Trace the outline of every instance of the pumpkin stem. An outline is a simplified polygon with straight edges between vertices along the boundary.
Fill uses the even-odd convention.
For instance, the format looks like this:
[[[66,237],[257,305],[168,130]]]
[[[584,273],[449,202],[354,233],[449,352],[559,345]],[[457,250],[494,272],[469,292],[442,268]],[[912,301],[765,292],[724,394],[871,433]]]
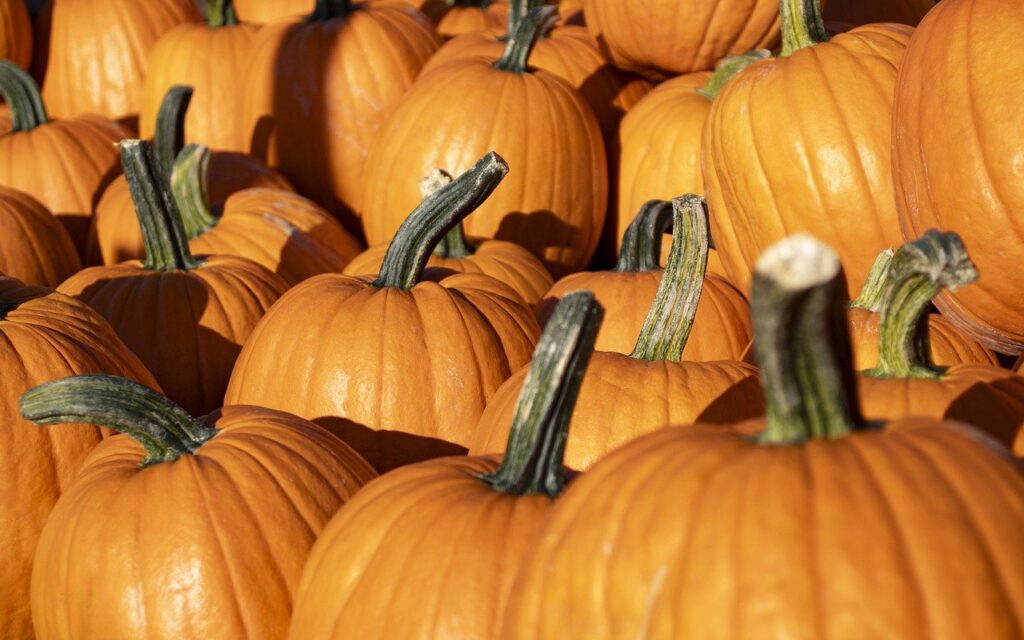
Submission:
[[[782,39],[783,44],[780,56],[785,57],[789,56],[801,49],[823,43],[829,40],[824,23],[820,0],[780,0],[780,12]]]
[[[714,74],[705,86],[697,90],[698,94],[712,101],[730,80],[741,71],[754,62],[770,57],[771,51],[764,49],[756,49],[740,55],[727,57],[721,60],[716,64]]]
[[[621,248],[615,271],[620,272],[640,272],[660,269],[661,249],[663,238],[673,221],[673,208],[671,202],[659,200],[651,200],[643,204],[637,215],[624,232]]]
[[[153,138],[153,145],[160,170],[163,176],[167,177],[171,175],[176,158],[184,146],[185,132],[185,120],[194,89],[190,85],[174,85],[168,91],[162,100],[157,114],[155,131]]]
[[[91,424],[106,427],[130,436],[142,445],[147,454],[142,462],[142,466],[175,460],[185,454],[194,454],[207,441],[216,435],[217,429],[198,422],[179,406],[164,396],[135,381],[111,375],[93,374],[67,377],[37,386],[25,392],[20,399],[21,416],[41,426],[75,423]]]
[[[125,140],[120,143],[122,165],[141,228],[145,250],[144,269],[157,271],[186,270],[198,267],[200,262],[191,255],[180,215],[166,181],[162,178],[152,146],[143,140]]]
[[[571,417],[605,310],[589,291],[577,291],[567,295],[559,302],[547,324],[536,348],[516,409],[504,457],[500,466],[494,473],[481,477],[494,489],[510,495],[543,493],[556,498],[564,489],[564,453]]]
[[[511,31],[502,55],[492,64],[495,68],[513,73],[526,73],[528,68],[527,62],[537,41],[557,19],[557,8],[553,6],[539,6],[528,11],[515,30]]]
[[[881,252],[877,257],[867,277],[858,297],[850,303],[849,307],[862,309],[876,313],[880,308],[886,280],[894,253],[891,247]]]
[[[753,284],[752,311],[755,338],[754,345],[767,405],[766,428],[758,438],[764,444],[791,444],[813,439],[835,439],[866,426],[861,416],[842,292],[840,262],[834,251],[810,236],[799,234],[785,239],[766,250],[756,265]]]
[[[979,275],[968,255],[960,237],[954,232],[942,233],[932,228],[917,240],[901,246],[892,258],[881,302],[879,340],[879,365],[865,374],[880,378],[913,378],[936,379],[942,377],[943,371],[932,363],[930,353],[928,309],[933,298],[944,289],[952,291],[976,281]]]
[[[12,62],[5,60],[0,60],[0,94],[9,106],[12,118],[12,132],[29,131],[41,125],[46,124],[49,120],[37,83],[29,74]]]
[[[701,294],[708,256],[708,228],[706,204],[702,197],[691,194],[672,200],[673,222],[673,239],[667,265],[631,357],[649,361],[661,360],[679,362],[690,333]]]
[[[472,255],[476,248],[467,242],[464,233],[463,225],[460,220],[439,242],[433,251],[433,255],[445,258],[462,259]],[[441,169],[436,169],[433,173],[425,177],[420,183],[421,198],[425,199],[452,182],[452,176]]]
[[[352,10],[351,4],[350,0],[316,0],[314,10],[309,19],[310,22],[322,21],[337,18],[342,18],[348,15]]]
[[[507,31],[504,40],[507,41],[516,31],[524,19],[531,10],[544,4],[543,0],[510,0],[509,5]]]
[[[431,253],[439,242],[454,226],[471,213],[487,199],[508,172],[508,166],[502,157],[492,151],[479,160],[473,167],[422,201],[398,229],[387,250],[378,276],[371,285],[378,288],[390,287],[410,291],[419,280]]]
[[[207,183],[208,169],[212,153],[206,145],[189,144],[182,149],[174,164],[170,180],[170,186],[173,197],[180,213],[185,234],[190,241],[216,226],[218,220],[212,215],[209,201]]]
[[[226,26],[233,26],[239,24],[233,5],[232,0],[206,0],[204,10],[208,28],[218,28]]]

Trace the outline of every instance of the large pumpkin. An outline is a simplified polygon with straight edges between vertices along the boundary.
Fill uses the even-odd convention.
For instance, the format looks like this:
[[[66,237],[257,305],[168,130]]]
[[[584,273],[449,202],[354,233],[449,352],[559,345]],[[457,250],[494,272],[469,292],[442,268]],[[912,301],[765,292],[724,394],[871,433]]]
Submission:
[[[125,434],[110,437],[93,451],[73,484],[57,504],[40,538],[32,575],[32,611],[39,640],[86,640],[96,638],[200,638],[211,640],[285,637],[294,591],[311,546],[332,514],[376,474],[347,444],[315,425],[285,413],[257,407],[229,407],[198,420],[164,397],[143,386],[121,378],[94,375],[64,378],[27,391],[20,402],[22,416],[41,425],[62,425],[72,421],[105,426]]]
[[[556,505],[549,524],[516,581],[501,637],[526,639],[699,638],[906,638],[924,635],[947,638],[1014,638],[1024,622],[1024,558],[1019,541],[1024,522],[1024,475],[1005,450],[961,423],[927,418],[898,419],[874,426],[861,417],[850,357],[838,255],[804,235],[773,246],[758,263],[752,300],[758,354],[768,410],[767,417],[729,427],[699,425],[683,429],[665,429],[642,437],[608,456],[571,484]]]
[[[24,0],[1,0],[0,5],[0,59],[8,60],[18,65],[24,69],[28,69],[32,60],[32,50],[33,42],[32,25],[27,7]]]
[[[104,437],[99,429],[72,424],[42,431],[19,416],[18,400],[22,393],[38,384],[71,375],[83,373],[103,373],[126,376],[158,389],[157,383],[135,355],[118,338],[107,322],[87,305],[39,286],[27,286],[13,278],[0,277],[0,448],[0,547],[4,548],[0,571],[0,637],[12,639],[33,639],[29,592],[33,555],[40,534],[54,504],[71,483],[88,454]]]
[[[73,242],[65,229],[49,211],[34,198],[18,190],[0,186],[0,273],[20,280],[30,285],[41,285],[53,288],[81,269],[81,264]]]
[[[870,25],[827,39],[821,19],[819,0],[782,0],[781,5],[785,37],[781,56],[749,65],[719,93],[711,108],[704,131],[702,164],[715,244],[731,279],[744,293],[749,293],[752,268],[760,252],[789,233],[807,232],[832,244],[839,252],[849,283],[863,282],[879,250],[902,243],[894,203],[891,163],[893,94],[897,71],[912,30],[904,25]]]
[[[936,4],[936,0],[827,0],[824,9],[824,17],[826,21],[858,25],[886,22],[906,24],[915,27]]]

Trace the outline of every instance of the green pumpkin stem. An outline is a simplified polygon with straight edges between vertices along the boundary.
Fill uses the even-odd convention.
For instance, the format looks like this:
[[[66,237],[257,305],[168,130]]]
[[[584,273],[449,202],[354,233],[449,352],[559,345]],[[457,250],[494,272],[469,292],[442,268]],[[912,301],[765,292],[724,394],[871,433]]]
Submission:
[[[493,489],[512,495],[543,493],[556,498],[564,489],[564,454],[571,417],[604,313],[603,309],[590,291],[577,291],[567,295],[560,301],[545,328],[536,349],[518,401],[504,457],[500,466],[494,473],[482,477]]]
[[[422,201],[400,226],[387,250],[378,276],[372,284],[379,289],[387,287],[410,290],[418,283],[430,255],[443,237],[458,223],[482,204],[489,196],[508,172],[508,165],[498,154],[492,151],[479,160],[473,167]]]
[[[772,52],[764,49],[756,49],[740,55],[727,57],[719,61],[711,78],[703,87],[697,90],[698,94],[713,101],[722,88],[736,75],[754,62],[769,58]]]
[[[37,82],[29,74],[12,62],[5,60],[0,60],[0,93],[3,97],[5,103],[9,106],[12,118],[12,132],[29,131],[49,121]]]
[[[865,374],[880,378],[908,378],[937,379],[942,377],[944,370],[931,363],[928,312],[932,299],[944,289],[952,291],[978,280],[978,272],[968,256],[960,236],[952,232],[944,233],[929,229],[922,237],[899,248],[892,258],[881,302],[879,338],[879,364]]]
[[[209,165],[212,153],[205,145],[189,144],[182,149],[174,164],[170,180],[170,189],[179,211],[186,236],[190,241],[216,226],[217,220],[211,212],[208,195],[207,180]]]
[[[624,232],[620,252],[615,271],[627,273],[659,270],[662,244],[665,232],[671,227],[673,219],[673,208],[671,202],[659,200],[650,200],[643,205],[637,215]]]
[[[462,259],[470,256],[477,250],[465,238],[463,225],[460,220],[438,243],[432,254],[443,258]],[[443,170],[438,169],[420,181],[421,198],[425,199],[453,181],[452,176]]]
[[[509,7],[507,29],[506,34],[503,39],[506,41],[511,38],[529,12],[537,7],[543,6],[543,0],[510,0]]]
[[[755,337],[754,346],[767,404],[766,428],[758,438],[763,444],[791,444],[813,439],[834,439],[866,427],[861,415],[842,293],[844,289],[838,257],[829,247],[806,235],[794,235],[772,246],[762,255],[755,268],[751,308]]]
[[[166,181],[159,170],[154,150],[149,143],[139,140],[125,140],[120,143],[122,166],[142,232],[145,255],[143,265],[146,270],[162,271],[195,269],[201,263],[190,254],[188,241],[178,210]]]
[[[785,57],[789,56],[801,49],[823,43],[829,40],[824,23],[820,0],[779,0],[782,38],[782,48],[780,56]]]
[[[867,277],[858,297],[850,303],[850,307],[876,312],[880,309],[885,284],[894,253],[891,248],[883,251],[878,255]]]
[[[233,5],[232,0],[206,0],[204,7],[204,12],[208,27],[213,28],[218,28],[228,26],[233,26],[239,24]]]
[[[316,0],[314,10],[309,19],[310,22],[322,21],[337,18],[342,18],[348,15],[352,10],[351,4],[350,0]]]
[[[188,85],[174,85],[168,91],[162,100],[157,113],[153,144],[161,173],[168,179],[172,172],[176,158],[184,146],[185,132],[185,120],[187,112],[193,93],[193,87]]]
[[[528,61],[534,47],[539,39],[557,18],[557,8],[553,6],[539,6],[528,11],[515,30],[511,31],[502,54],[493,64],[495,68],[513,73],[526,73],[528,69]]]
[[[704,199],[691,193],[672,201],[673,221],[673,239],[668,261],[658,289],[631,356],[642,360],[679,362],[691,330],[700,298],[708,260],[708,218]]]
[[[198,422],[179,406],[164,396],[137,382],[116,376],[95,374],[67,377],[35,387],[25,392],[20,398],[20,412],[24,418],[41,426],[80,423],[102,426],[129,435],[142,445],[146,452],[142,466],[175,460],[184,454],[194,454],[207,441],[216,435],[217,429]]]

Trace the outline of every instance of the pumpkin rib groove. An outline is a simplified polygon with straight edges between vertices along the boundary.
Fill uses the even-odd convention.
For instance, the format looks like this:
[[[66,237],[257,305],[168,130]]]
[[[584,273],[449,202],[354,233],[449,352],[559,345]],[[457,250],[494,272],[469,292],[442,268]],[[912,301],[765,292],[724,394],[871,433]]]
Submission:
[[[814,490],[818,485],[816,473],[814,469],[813,456],[811,449],[800,452],[800,456],[805,472],[807,490],[804,492],[807,500],[808,518],[810,525],[805,530],[808,534],[808,571],[813,584],[823,584],[826,580],[825,564],[821,557],[821,537],[819,520],[818,492]],[[828,617],[827,602],[821,589],[812,589],[814,602],[812,609],[814,635],[818,638],[828,638],[826,619]]]
[[[435,388],[434,381],[434,366],[432,350],[429,349],[427,332],[426,330],[428,325],[424,322],[424,317],[419,305],[414,300],[412,305],[411,305],[417,325],[422,329],[419,342],[422,347],[422,351],[426,356],[426,366],[422,368],[427,375],[429,385],[428,388]],[[436,424],[438,413],[438,399],[436,396],[430,404],[431,412],[431,422]]]

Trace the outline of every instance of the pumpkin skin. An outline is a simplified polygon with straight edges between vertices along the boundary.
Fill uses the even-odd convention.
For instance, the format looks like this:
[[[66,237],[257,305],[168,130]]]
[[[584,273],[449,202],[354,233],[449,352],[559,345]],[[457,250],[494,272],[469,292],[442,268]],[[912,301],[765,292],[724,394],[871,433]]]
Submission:
[[[437,22],[437,33],[444,38],[453,38],[460,35],[494,29],[504,29],[507,24],[508,5],[503,2],[495,2],[491,3],[486,1],[479,6],[452,6],[447,9]]]
[[[807,232],[838,248],[849,282],[862,283],[879,250],[902,243],[894,204],[892,172],[890,168],[892,101],[897,69],[913,30],[902,25],[871,25],[838,35],[827,42],[795,51],[791,56],[756,62],[740,73],[719,93],[708,116],[703,137],[702,166],[716,247],[732,280],[743,293],[749,293],[753,263],[765,247],[791,232]]]
[[[0,503],[0,543],[5,551],[0,570],[0,638],[33,638],[29,593],[33,554],[40,534],[54,504],[71,483],[88,454],[104,437],[100,429],[83,425],[66,425],[44,430],[19,417],[18,400],[22,392],[45,381],[82,373],[103,373],[126,376],[159,390],[159,386],[137,357],[119,339],[104,319],[81,302],[41,287],[25,285],[13,278],[0,277],[0,307],[9,308],[0,320],[0,388],[3,394],[0,407],[4,428],[0,443],[0,489],[5,497]]]
[[[828,21],[847,23],[855,26],[873,23],[897,23],[916,26],[936,4],[936,0],[828,0],[824,7],[824,18]]]
[[[82,268],[74,244],[63,227],[44,206],[27,194],[5,187],[0,187],[0,273],[16,278],[30,285],[42,285],[52,288]]]
[[[232,0],[233,5],[240,19],[248,23],[266,23],[282,18],[296,17],[309,15],[313,11],[314,0]]]
[[[24,69],[28,69],[31,65],[33,40],[32,26],[28,10],[24,0],[1,0],[0,5],[0,59],[10,60]]]
[[[193,0],[148,0],[144,2],[129,0],[86,0],[73,2],[55,2],[50,15],[49,47],[43,91],[43,95],[52,114],[61,118],[89,113],[116,119],[138,113],[141,103],[146,61],[151,49],[164,33],[182,23],[199,22],[202,18]]]
[[[999,361],[994,353],[960,333],[945,317],[932,313],[928,318],[932,362],[941,367],[947,367],[963,364],[976,364],[999,367]],[[871,369],[878,364],[879,348],[879,326],[880,320],[878,314],[864,309],[851,308],[848,313],[849,325],[854,354],[854,363],[857,370]]]

